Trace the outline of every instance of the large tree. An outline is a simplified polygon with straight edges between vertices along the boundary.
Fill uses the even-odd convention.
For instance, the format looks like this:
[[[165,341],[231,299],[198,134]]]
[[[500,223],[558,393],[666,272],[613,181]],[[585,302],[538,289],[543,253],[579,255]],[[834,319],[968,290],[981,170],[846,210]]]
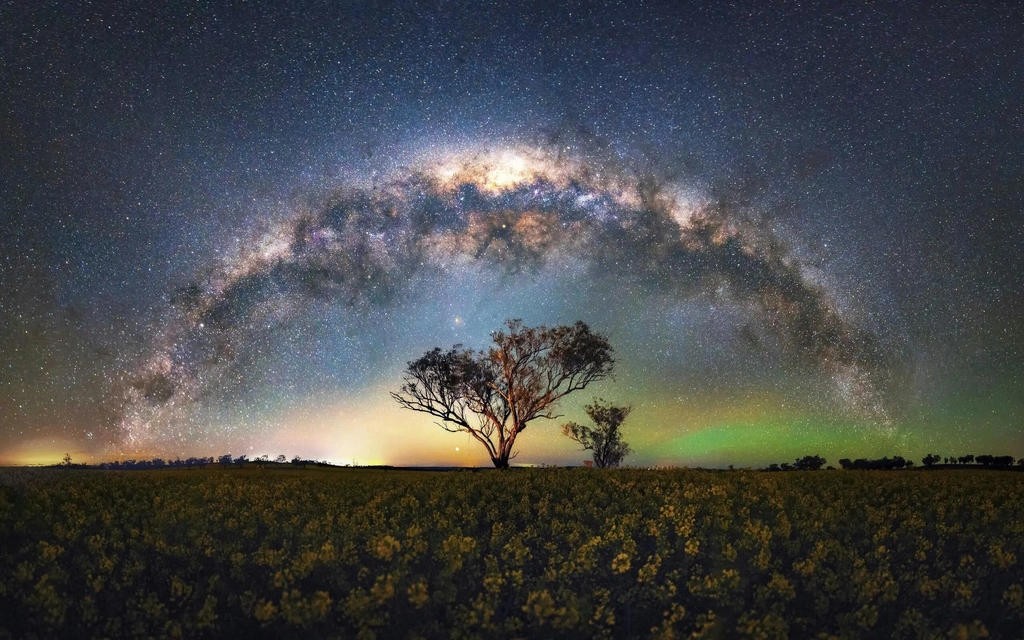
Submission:
[[[401,390],[390,395],[403,407],[439,418],[439,425],[447,431],[468,433],[485,447],[496,468],[508,468],[516,439],[531,421],[540,418],[554,419],[556,403],[564,396],[611,375],[614,364],[612,347],[606,337],[593,331],[582,321],[571,326],[527,327],[518,319],[505,321],[507,330],[494,332],[492,338],[493,345],[486,351],[476,351],[457,344],[447,351],[436,347],[408,365]]]
[[[594,464],[600,468],[619,466],[624,458],[632,451],[622,438],[619,428],[631,411],[631,406],[617,406],[596,398],[593,403],[585,407],[586,413],[597,426],[591,427],[572,422],[562,425],[563,434],[578,442],[584,450],[592,450]]]

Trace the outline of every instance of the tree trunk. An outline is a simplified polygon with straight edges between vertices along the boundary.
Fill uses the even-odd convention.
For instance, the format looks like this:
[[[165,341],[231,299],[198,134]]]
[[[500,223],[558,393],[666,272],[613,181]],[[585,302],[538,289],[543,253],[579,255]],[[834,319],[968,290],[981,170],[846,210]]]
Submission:
[[[517,435],[521,428],[514,428],[511,432],[509,436],[502,444],[498,450],[498,456],[490,458],[497,469],[505,469],[509,468],[509,461],[512,456],[512,449]]]

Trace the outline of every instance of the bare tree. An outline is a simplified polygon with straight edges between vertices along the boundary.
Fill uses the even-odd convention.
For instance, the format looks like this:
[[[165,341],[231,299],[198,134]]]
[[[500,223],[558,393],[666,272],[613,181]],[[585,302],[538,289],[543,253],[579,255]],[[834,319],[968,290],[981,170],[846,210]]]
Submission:
[[[586,413],[597,426],[593,428],[572,422],[562,425],[563,433],[583,446],[583,450],[592,450],[594,464],[600,468],[619,466],[624,458],[630,453],[630,447],[622,440],[619,428],[633,408],[629,406],[617,406],[596,398],[593,403],[585,407]]]
[[[531,421],[539,418],[556,419],[555,404],[564,396],[611,375],[614,364],[611,345],[603,335],[592,332],[584,322],[578,322],[571,326],[541,327],[531,328],[517,319],[506,321],[507,330],[492,333],[493,346],[487,351],[476,351],[457,345],[446,351],[436,348],[408,364],[400,391],[390,394],[402,407],[440,418],[439,426],[451,433],[467,432],[484,447],[496,468],[508,468],[516,439]]]

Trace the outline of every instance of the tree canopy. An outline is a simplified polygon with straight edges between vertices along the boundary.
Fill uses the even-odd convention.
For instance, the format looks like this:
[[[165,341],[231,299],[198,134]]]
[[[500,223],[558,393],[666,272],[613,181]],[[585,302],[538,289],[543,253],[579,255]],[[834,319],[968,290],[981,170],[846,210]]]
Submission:
[[[593,331],[582,321],[571,325],[528,327],[519,319],[506,320],[506,329],[492,333],[492,346],[486,351],[469,350],[458,343],[448,350],[436,348],[407,364],[402,387],[391,395],[403,407],[439,418],[439,425],[447,431],[468,433],[486,449],[496,468],[507,468],[518,436],[530,422],[539,418],[556,419],[555,405],[564,396],[610,376],[614,368],[613,350],[607,338]]]
[[[618,406],[596,398],[593,403],[585,407],[586,413],[596,425],[594,428],[572,422],[564,424],[562,428],[564,434],[582,445],[583,449],[592,451],[594,464],[599,468],[617,467],[631,450],[627,443],[622,438],[619,428],[633,408],[629,406]]]

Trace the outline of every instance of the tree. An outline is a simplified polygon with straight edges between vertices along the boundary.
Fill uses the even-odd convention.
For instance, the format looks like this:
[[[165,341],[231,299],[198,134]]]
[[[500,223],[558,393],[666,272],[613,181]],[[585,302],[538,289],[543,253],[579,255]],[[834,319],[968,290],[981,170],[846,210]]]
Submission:
[[[941,460],[941,459],[938,455],[934,454],[927,454],[922,460],[923,464],[927,467],[929,467]]]
[[[596,398],[593,403],[585,407],[586,413],[597,426],[593,428],[572,422],[564,424],[562,428],[563,434],[578,442],[586,450],[592,450],[594,463],[598,468],[617,467],[631,450],[627,443],[622,440],[619,428],[633,408],[629,406],[617,406]]]
[[[284,454],[280,454],[275,458],[274,462],[278,464],[282,464],[288,461]]]
[[[508,468],[516,439],[531,421],[541,418],[554,419],[559,417],[554,411],[557,402],[564,396],[610,376],[614,365],[611,345],[603,335],[591,331],[585,323],[578,322],[571,326],[527,327],[518,319],[506,321],[507,330],[492,333],[493,345],[486,352],[467,349],[458,344],[446,351],[436,348],[408,363],[401,389],[390,394],[402,407],[434,416],[442,428],[453,433],[468,433],[484,447],[495,467],[501,469]]]
[[[843,469],[852,470],[896,470],[913,467],[913,462],[897,455],[892,458],[885,457],[878,459],[868,459],[864,458],[858,459],[852,461],[846,458],[840,460],[839,463]],[[925,464],[929,465],[939,460],[937,456],[928,455],[924,460]]]
[[[822,466],[824,466],[827,461],[826,459],[818,455],[811,456],[809,455],[795,460],[794,468],[798,470],[820,470]]]

